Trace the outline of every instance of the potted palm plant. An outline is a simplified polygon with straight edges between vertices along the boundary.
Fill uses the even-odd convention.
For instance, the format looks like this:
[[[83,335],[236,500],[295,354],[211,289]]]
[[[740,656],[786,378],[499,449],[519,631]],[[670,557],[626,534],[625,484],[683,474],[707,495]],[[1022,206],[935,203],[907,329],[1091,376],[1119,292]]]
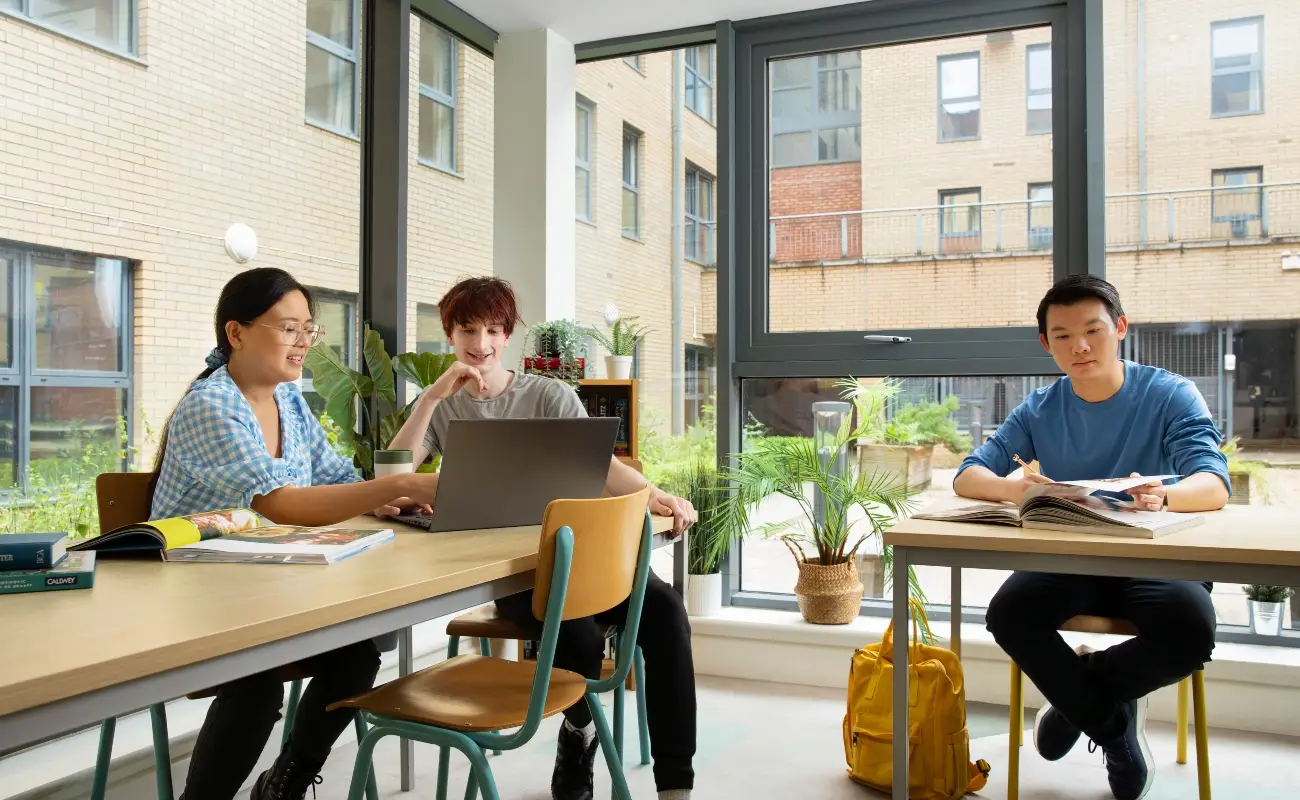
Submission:
[[[612,379],[625,380],[630,379],[633,357],[637,346],[647,333],[647,329],[637,323],[638,316],[615,319],[608,334],[593,328],[588,331],[589,335],[599,344],[607,350],[607,376]]]
[[[687,567],[686,606],[690,616],[710,616],[721,610],[721,565],[729,550],[731,541],[743,535],[742,531],[729,531],[724,527],[728,521],[722,512],[727,482],[712,463],[698,458],[678,472],[667,477],[661,485],[667,490],[690,501],[697,511],[698,519],[687,534]]]
[[[1265,585],[1247,585],[1242,587],[1250,604],[1252,632],[1266,635],[1280,636],[1283,606],[1286,600],[1294,595],[1289,587]]]
[[[779,496],[794,502],[800,511],[796,519],[762,524],[759,528],[768,535],[779,537],[791,552],[800,573],[794,591],[805,621],[820,624],[846,624],[858,615],[864,590],[856,569],[855,556],[864,543],[879,536],[901,514],[911,510],[913,490],[887,471],[835,470],[831,465],[846,462],[848,450],[876,424],[866,397],[853,396],[857,422],[851,417],[819,447],[811,438],[786,437],[754,440],[746,451],[733,457],[734,463],[725,473],[730,494],[722,506],[724,530],[733,535],[750,529],[749,512],[770,497]],[[882,547],[882,566],[888,580],[892,578],[892,552]],[[909,591],[918,598],[925,597],[913,571],[908,572]]]

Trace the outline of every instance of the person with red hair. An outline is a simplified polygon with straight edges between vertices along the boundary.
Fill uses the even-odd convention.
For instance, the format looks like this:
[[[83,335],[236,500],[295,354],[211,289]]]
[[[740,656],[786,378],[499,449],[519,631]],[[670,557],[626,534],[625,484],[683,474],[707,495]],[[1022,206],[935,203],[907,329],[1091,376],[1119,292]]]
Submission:
[[[388,447],[412,450],[415,464],[441,452],[452,419],[563,418],[587,416],[574,389],[553,378],[516,372],[505,367],[500,360],[517,325],[522,323],[513,289],[508,282],[491,276],[466,279],[452,287],[439,303],[442,325],[458,360],[416,400],[409,418]],[[696,747],[696,701],[690,627],[682,599],[673,588],[652,573],[646,591],[638,640],[644,654],[648,724],[659,800],[689,800],[694,776],[692,762]],[[592,800],[596,742],[593,719],[584,700],[565,710],[551,786],[554,800]],[[563,622],[553,664],[593,679],[599,679],[605,643],[600,626],[624,622],[627,603],[593,617]],[[696,521],[696,511],[688,501],[651,486],[650,512],[674,518],[674,535],[680,535]],[[611,495],[621,496],[639,491],[650,483],[642,474],[612,456],[606,488]],[[531,590],[496,601],[501,613],[524,624],[533,624]]]

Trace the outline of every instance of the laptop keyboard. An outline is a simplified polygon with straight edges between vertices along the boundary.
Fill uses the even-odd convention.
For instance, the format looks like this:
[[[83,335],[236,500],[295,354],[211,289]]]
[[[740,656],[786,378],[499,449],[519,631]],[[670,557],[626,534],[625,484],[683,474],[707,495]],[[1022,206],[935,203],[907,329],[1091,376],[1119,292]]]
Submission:
[[[397,515],[391,518],[400,523],[429,530],[433,524],[433,516],[419,513]]]

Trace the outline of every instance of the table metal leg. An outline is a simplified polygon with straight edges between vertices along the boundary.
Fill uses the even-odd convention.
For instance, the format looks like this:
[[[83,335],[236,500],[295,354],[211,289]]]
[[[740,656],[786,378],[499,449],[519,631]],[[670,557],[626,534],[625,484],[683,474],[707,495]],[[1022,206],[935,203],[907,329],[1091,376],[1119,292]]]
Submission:
[[[959,660],[961,656],[961,624],[962,620],[961,609],[961,569],[957,567],[951,567],[951,620],[950,624],[951,630],[950,641],[952,650]]]
[[[400,779],[401,792],[409,792],[413,790],[413,771],[414,743],[411,739],[399,739]],[[398,662],[399,676],[404,677],[413,673],[413,630],[410,626],[400,630],[398,634]]]
[[[686,538],[689,532],[679,537],[672,545],[673,563],[673,587],[681,597],[685,597],[686,571],[687,563]]]
[[[908,701],[909,695],[908,680],[909,676],[908,653],[909,624],[908,620],[909,606],[908,558],[906,548],[894,546],[893,551],[893,683],[892,800],[908,800],[909,769],[908,758],[910,741],[909,736]]]

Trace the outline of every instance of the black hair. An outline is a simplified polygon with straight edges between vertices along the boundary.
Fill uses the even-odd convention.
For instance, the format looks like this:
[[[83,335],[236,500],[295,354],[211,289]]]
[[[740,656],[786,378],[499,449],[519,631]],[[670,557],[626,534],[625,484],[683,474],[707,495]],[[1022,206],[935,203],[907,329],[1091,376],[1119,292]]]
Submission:
[[[1051,287],[1041,300],[1037,312],[1037,322],[1040,335],[1047,336],[1047,313],[1049,308],[1055,306],[1070,306],[1086,300],[1095,299],[1101,301],[1113,322],[1118,325],[1120,317],[1124,315],[1118,291],[1112,284],[1100,278],[1090,275],[1071,275],[1059,281]]]
[[[311,292],[286,271],[276,268],[255,268],[237,274],[226,283],[220,295],[214,315],[215,348],[228,362],[232,347],[226,332],[226,325],[232,321],[247,325],[267,312],[289,294],[296,291],[303,294],[313,315],[316,310]],[[166,449],[173,410],[163,428],[155,460],[150,489],[151,493],[160,475]],[[221,367],[210,362],[194,380],[200,380],[210,376]]]

